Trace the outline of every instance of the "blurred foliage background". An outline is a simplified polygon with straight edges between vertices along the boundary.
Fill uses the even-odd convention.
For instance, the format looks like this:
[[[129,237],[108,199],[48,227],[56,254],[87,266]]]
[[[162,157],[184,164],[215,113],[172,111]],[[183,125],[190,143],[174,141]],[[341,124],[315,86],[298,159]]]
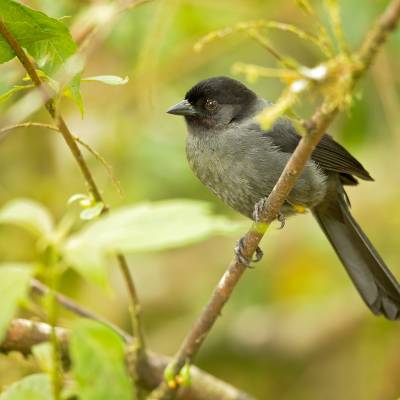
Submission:
[[[300,400],[313,399],[395,400],[400,394],[400,326],[372,316],[363,304],[332,250],[311,216],[288,220],[285,230],[271,230],[263,242],[264,260],[245,275],[197,359],[199,366],[262,399]],[[231,75],[232,63],[239,61],[268,66],[275,65],[270,55],[244,35],[237,34],[211,44],[200,53],[193,53],[193,43],[210,31],[242,21],[264,18],[296,24],[311,31],[314,23],[290,0],[275,1],[255,0],[156,0],[123,14],[90,56],[83,76],[111,74],[130,77],[126,86],[107,86],[92,82],[82,83],[85,111],[83,120],[75,105],[65,99],[61,108],[72,130],[96,148],[113,166],[124,192],[122,197],[115,191],[103,169],[92,156],[87,158],[107,201],[114,206],[149,200],[176,198],[203,199],[214,204],[215,211],[236,220],[242,219],[212,196],[192,175],[185,158],[185,127],[183,121],[165,114],[166,108],[182,99],[187,89],[199,80],[214,75]],[[367,77],[358,88],[360,94],[349,113],[340,117],[329,131],[364,164],[376,181],[348,189],[352,201],[354,214],[395,274],[400,278],[400,160],[400,35],[398,31],[378,57]],[[232,256],[236,236],[215,238],[178,250],[131,256],[129,260],[142,302],[145,327],[149,346],[156,351],[173,354]],[[65,212],[67,199],[74,193],[84,191],[82,178],[63,141],[58,135],[40,130],[16,130],[0,143],[0,206],[16,197],[29,197],[45,204],[59,218]],[[62,291],[125,328],[129,326],[124,286],[118,271],[110,261],[111,290],[106,291],[88,283],[70,270],[64,277]],[[349,42],[355,47],[387,2],[380,0],[342,0],[343,25]],[[35,242],[18,228],[0,226],[0,261],[35,260]],[[54,17],[71,16],[64,21],[70,26],[94,3],[103,3],[95,0],[32,0],[25,3]],[[271,32],[271,38],[276,48],[309,66],[316,65],[320,56],[314,48],[288,33]],[[32,362],[17,355],[0,355],[0,387],[35,369]],[[15,61],[0,66],[0,93],[5,91],[24,73]],[[256,92],[271,100],[278,98],[282,85],[276,80],[261,79],[250,85]],[[299,108],[303,116],[309,115],[313,107],[306,100]],[[62,312],[60,324],[69,326],[74,317]],[[34,120],[48,121],[48,116],[41,110]],[[314,2],[325,20],[323,6]],[[10,106],[9,102],[2,105],[3,112]]]

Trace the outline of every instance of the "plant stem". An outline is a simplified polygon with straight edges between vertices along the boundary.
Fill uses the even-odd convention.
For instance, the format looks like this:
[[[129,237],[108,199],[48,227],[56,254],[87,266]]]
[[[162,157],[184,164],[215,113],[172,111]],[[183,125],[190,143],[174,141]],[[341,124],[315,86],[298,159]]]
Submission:
[[[53,400],[61,400],[61,392],[63,384],[63,369],[61,359],[61,350],[57,333],[58,308],[58,304],[56,300],[56,295],[58,288],[59,281],[58,258],[58,251],[53,245],[49,245],[43,254],[45,260],[44,267],[44,274],[49,283],[49,287],[44,298],[45,309],[47,310],[48,322],[51,328],[50,332],[51,354],[51,368],[50,375],[52,386]]]

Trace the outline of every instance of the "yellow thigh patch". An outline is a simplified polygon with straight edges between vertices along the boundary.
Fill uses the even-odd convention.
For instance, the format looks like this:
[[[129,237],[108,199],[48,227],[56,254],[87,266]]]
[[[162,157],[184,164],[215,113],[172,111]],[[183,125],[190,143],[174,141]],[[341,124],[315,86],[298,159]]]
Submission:
[[[292,204],[292,208],[293,208],[295,212],[300,213],[305,213],[306,211],[306,207],[302,206],[303,205]]]

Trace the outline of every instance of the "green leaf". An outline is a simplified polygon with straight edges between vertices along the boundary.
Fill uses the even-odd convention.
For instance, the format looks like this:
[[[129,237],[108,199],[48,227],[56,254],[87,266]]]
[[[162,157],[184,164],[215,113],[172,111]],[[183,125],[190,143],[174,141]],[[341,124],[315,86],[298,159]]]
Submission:
[[[204,239],[214,234],[223,234],[235,232],[241,226],[237,222],[233,222],[223,217],[212,215],[210,211],[210,204],[202,202],[189,200],[170,200],[131,206],[118,209],[89,225],[79,233],[70,238],[66,247],[72,251],[76,248],[88,246],[101,248],[110,253],[117,251],[124,252],[136,252],[160,250],[182,246]]]
[[[11,320],[15,314],[18,306],[18,302],[25,298],[33,271],[29,264],[22,264],[18,263],[12,264],[6,263],[8,264],[0,264],[0,289],[1,297],[0,320],[0,343],[4,338],[4,336]]]
[[[99,76],[94,76],[90,77],[82,78],[82,81],[94,81],[103,83],[109,85],[124,85],[128,83],[129,79],[127,76],[123,78],[118,76],[112,75],[101,75]]]
[[[43,13],[11,0],[0,0],[0,14],[4,23],[8,29],[16,39],[28,52],[36,61],[39,67],[49,74],[53,73],[70,57],[76,52],[77,47],[71,36],[69,31],[64,23],[56,19],[49,17]],[[15,53],[2,36],[0,36],[0,64],[15,58]]]
[[[122,340],[115,332],[96,321],[88,320],[80,320],[72,331],[70,342],[70,352],[72,363],[73,374],[79,387],[79,392],[82,400],[108,400],[112,399],[125,400],[133,400],[133,396],[132,383],[128,375],[125,367],[124,352],[124,344]]]
[[[117,252],[130,253],[148,251],[157,251],[182,246],[202,240],[214,234],[228,234],[236,231],[244,225],[240,223],[230,221],[225,218],[211,214],[209,204],[202,202],[187,200],[171,200],[131,206],[113,210],[111,213],[95,221],[67,240],[62,250],[65,259],[75,269],[91,281],[95,275],[98,282],[105,277],[107,255]]]
[[[27,50],[30,55],[34,58],[39,68],[39,75],[42,79],[47,80],[51,87],[59,87],[57,83],[49,77],[58,72],[63,72],[67,76],[71,76],[71,71],[64,70],[64,65],[69,58],[76,53],[77,47],[67,27],[62,21],[52,18],[41,12],[32,9],[22,4],[12,0],[0,0],[0,15],[7,28],[12,34],[21,46]],[[73,74],[73,78],[68,82],[66,82],[66,94],[74,100],[83,115],[83,103],[80,91],[80,76],[78,72],[82,69],[81,67]],[[9,45],[2,35],[0,35],[0,64],[12,59],[15,55],[14,51]]]
[[[52,371],[53,365],[53,347],[51,343],[47,342],[43,342],[33,346],[31,350],[32,354],[36,361],[42,371],[48,372]]]
[[[72,251],[64,250],[64,260],[66,264],[72,267],[86,279],[91,282],[103,288],[108,288],[107,258],[106,254],[98,249],[97,246],[92,247],[88,246],[86,247],[81,247]]]
[[[50,380],[47,374],[41,373],[29,375],[14,383],[8,388],[0,395],[0,400],[52,400],[53,398],[51,388]]]
[[[67,87],[64,93],[64,95],[74,101],[76,105],[77,105],[80,112],[82,118],[83,118],[84,112],[84,108],[83,99],[80,90],[80,83],[81,81],[80,74],[76,74],[73,78]]]
[[[34,88],[34,85],[32,84],[28,84],[30,85],[16,85],[11,88],[5,92],[0,95],[0,102],[7,100],[7,99],[15,93],[26,90]]]
[[[35,235],[48,238],[52,235],[54,228],[53,220],[46,208],[44,208],[41,204],[31,200],[20,198],[12,201],[0,208],[0,224],[11,224],[19,226],[26,229]]]

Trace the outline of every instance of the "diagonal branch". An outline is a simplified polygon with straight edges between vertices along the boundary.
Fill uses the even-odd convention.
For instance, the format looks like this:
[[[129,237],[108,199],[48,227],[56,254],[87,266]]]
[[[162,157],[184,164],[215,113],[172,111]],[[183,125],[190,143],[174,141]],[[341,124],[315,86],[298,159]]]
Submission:
[[[243,238],[243,255],[251,259],[255,252],[269,225],[278,215],[283,204],[310,157],[313,150],[339,111],[338,106],[332,106],[325,100],[310,119],[303,124],[305,133],[291,157],[274,188],[268,197],[261,213],[260,222],[253,223],[252,227]],[[179,387],[179,379],[176,379],[180,371],[187,362],[192,362],[212,327],[220,314],[223,307],[228,300],[246,268],[239,260],[235,257],[214,290],[208,303],[187,335],[180,348],[167,368],[169,378],[164,380],[160,386],[148,396],[148,400],[165,400],[174,398]],[[352,78],[353,87],[356,82],[366,71],[372,62],[379,49],[386,41],[389,33],[395,29],[400,17],[400,0],[393,0],[386,9],[367,35],[359,51],[354,54],[355,62]]]

